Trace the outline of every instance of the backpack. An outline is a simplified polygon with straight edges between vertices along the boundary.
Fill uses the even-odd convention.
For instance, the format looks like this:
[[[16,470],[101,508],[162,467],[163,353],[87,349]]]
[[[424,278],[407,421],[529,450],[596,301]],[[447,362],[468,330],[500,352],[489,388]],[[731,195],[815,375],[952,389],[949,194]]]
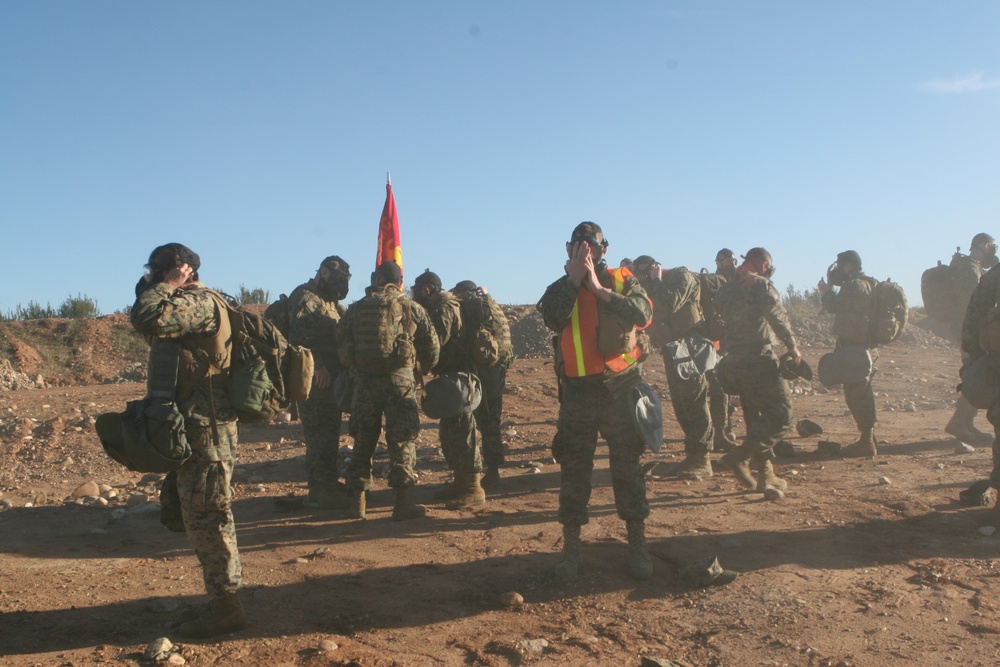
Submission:
[[[900,336],[907,324],[909,311],[907,298],[901,286],[890,279],[881,282],[871,278],[872,284],[872,309],[869,321],[869,340],[876,345],[892,343]]]
[[[499,304],[480,288],[470,291],[463,291],[455,294],[460,303],[461,316],[469,358],[475,367],[479,369],[490,368],[511,358],[513,349],[508,320]]]
[[[274,324],[284,337],[289,335],[291,321],[289,310],[290,300],[286,294],[280,294],[277,300],[270,304],[263,312],[263,317]]]
[[[290,345],[284,335],[273,322],[260,315],[234,305],[222,295],[216,294],[228,312],[232,333],[232,353],[226,388],[227,397],[241,422],[257,422],[270,420],[289,407],[291,401],[304,401],[309,397],[314,369],[312,353],[308,348]]]
[[[404,305],[405,295],[400,292],[373,289],[368,296],[352,304],[351,309],[355,311],[356,322],[354,332],[353,348],[350,353],[350,366],[365,374],[384,375],[403,368],[414,367],[416,358],[413,337],[416,327]]]
[[[709,273],[706,269],[702,269],[698,276],[700,284],[700,303],[703,316],[707,324],[707,333],[709,338],[714,341],[721,341],[723,333],[723,326],[721,318],[715,307],[715,297],[722,285],[726,283],[726,279],[722,276],[715,273]]]
[[[921,295],[925,310],[930,317],[943,322],[947,322],[954,316],[956,301],[959,297],[956,293],[952,267],[955,262],[963,257],[958,248],[952,257],[951,264],[946,265],[939,260],[937,265],[924,271],[921,277]]]

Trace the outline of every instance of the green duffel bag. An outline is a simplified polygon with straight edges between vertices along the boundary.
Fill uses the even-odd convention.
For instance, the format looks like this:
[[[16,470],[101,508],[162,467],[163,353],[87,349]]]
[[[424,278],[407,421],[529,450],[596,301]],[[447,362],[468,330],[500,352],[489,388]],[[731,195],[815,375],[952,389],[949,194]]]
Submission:
[[[186,438],[183,416],[173,401],[162,399],[142,399],[128,402],[123,413],[104,413],[95,420],[95,429],[106,453],[113,459],[133,471],[147,473],[171,472],[181,467],[191,457],[191,449]]]
[[[439,375],[425,385],[425,394],[421,402],[421,406],[425,414],[432,419],[452,418],[471,413],[479,406],[482,398],[482,387],[480,379],[475,374],[458,372]]]
[[[825,387],[829,388],[844,384],[867,381],[871,376],[874,365],[869,351],[864,345],[844,345],[827,354],[820,358],[818,369],[819,380]]]

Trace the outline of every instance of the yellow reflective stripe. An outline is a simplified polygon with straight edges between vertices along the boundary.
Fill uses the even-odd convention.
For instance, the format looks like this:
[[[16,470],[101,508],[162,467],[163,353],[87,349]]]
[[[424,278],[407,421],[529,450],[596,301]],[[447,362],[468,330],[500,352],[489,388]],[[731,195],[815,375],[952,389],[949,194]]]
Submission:
[[[579,377],[586,374],[586,369],[584,357],[579,317],[580,318],[579,298],[574,306],[571,316],[571,327],[576,366],[577,372],[576,376]]]
[[[622,271],[620,269],[612,272],[612,275],[614,287],[614,291],[619,294],[623,293],[624,287],[624,280],[622,275]]]

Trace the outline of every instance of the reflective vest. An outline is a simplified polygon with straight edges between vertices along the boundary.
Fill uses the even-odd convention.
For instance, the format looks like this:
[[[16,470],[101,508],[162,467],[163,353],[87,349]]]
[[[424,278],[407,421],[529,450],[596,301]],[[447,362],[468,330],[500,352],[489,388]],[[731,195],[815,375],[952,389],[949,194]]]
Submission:
[[[598,343],[598,330],[600,325],[599,310],[596,296],[581,286],[569,321],[560,335],[560,349],[567,378],[601,374],[607,369],[613,372],[619,372],[638,362],[642,355],[642,349],[633,342],[633,349],[624,353],[618,351],[605,355],[601,353]],[[623,293],[627,278],[632,273],[624,268],[612,269],[608,268],[608,272],[612,281],[612,289],[619,294]]]

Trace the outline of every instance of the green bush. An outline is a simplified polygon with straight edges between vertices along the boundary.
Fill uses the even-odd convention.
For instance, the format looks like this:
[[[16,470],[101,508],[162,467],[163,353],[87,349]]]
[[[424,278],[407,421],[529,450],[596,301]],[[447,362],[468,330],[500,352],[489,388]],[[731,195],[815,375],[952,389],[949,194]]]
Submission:
[[[33,301],[29,301],[27,306],[25,307],[20,304],[13,310],[9,310],[4,319],[12,321],[17,320],[39,319],[55,317],[58,315],[49,303],[44,309],[38,302]]]
[[[817,316],[822,309],[821,296],[818,289],[807,289],[802,291],[796,290],[794,284],[789,284],[786,289],[783,301],[786,309],[791,317],[796,318],[807,318]]]
[[[99,317],[101,314],[96,301],[82,294],[78,294],[77,297],[69,296],[60,306],[58,312],[59,317],[75,319],[94,318]]]
[[[266,291],[260,288],[256,288],[251,290],[241,283],[239,287],[239,293],[237,300],[240,305],[268,305],[270,301],[269,291]]]

